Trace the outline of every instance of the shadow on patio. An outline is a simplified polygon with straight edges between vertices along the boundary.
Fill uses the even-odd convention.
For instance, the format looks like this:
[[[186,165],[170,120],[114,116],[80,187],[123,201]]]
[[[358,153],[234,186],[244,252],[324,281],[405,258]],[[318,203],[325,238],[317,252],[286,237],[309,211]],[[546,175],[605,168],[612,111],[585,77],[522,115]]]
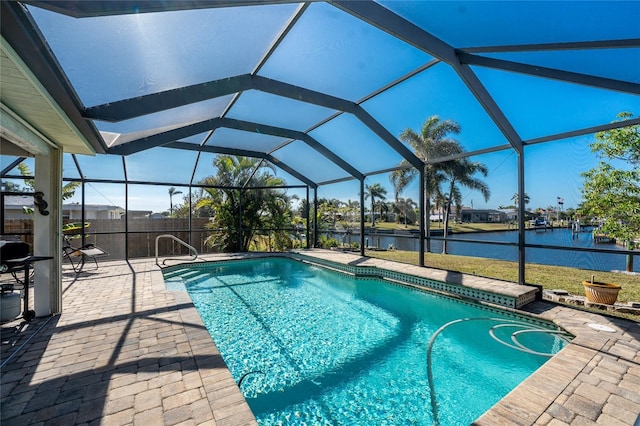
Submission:
[[[196,423],[223,424],[245,424],[253,422],[253,417],[208,333],[187,297],[165,291],[161,279],[152,280],[152,275],[159,274],[151,260],[129,262],[102,262],[100,269],[80,274],[64,272],[63,314],[47,318],[39,318],[29,323],[19,320],[2,325],[1,420],[3,425],[49,423],[62,424],[99,423],[118,424],[144,423],[169,425],[191,420]]]
[[[77,274],[64,270],[63,314],[49,318],[39,318],[27,324],[19,320],[2,325],[2,351],[0,421],[4,425],[43,424],[174,424],[183,423],[225,425],[256,424],[254,417],[186,293],[166,291],[161,273],[150,258],[100,263],[99,269]],[[572,309],[547,302],[533,302],[521,310],[554,322],[577,336],[573,342],[475,422],[479,425],[514,423],[523,424],[546,424],[555,418],[569,424],[582,424],[596,421],[611,424],[633,424],[639,420],[640,400],[637,385],[640,381],[640,324]],[[323,251],[307,253],[348,264],[354,257]],[[384,265],[407,273],[407,265],[389,262]],[[210,256],[219,260],[230,258]]]

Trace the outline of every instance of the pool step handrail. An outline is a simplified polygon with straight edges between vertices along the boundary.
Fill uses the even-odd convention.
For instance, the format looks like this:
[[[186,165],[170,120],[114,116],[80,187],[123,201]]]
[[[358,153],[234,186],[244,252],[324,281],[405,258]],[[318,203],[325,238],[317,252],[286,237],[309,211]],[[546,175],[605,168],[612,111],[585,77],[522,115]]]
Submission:
[[[198,256],[198,251],[192,246],[175,236],[170,234],[164,234],[156,237],[155,244],[155,259],[156,265],[160,266],[158,262],[158,243],[161,238],[169,238],[188,248],[192,254],[190,261],[196,260]],[[181,258],[165,258],[162,263],[163,266],[167,260],[184,260]]]
[[[266,375],[263,371],[259,370],[254,370],[246,373],[241,377],[238,383],[238,387],[241,388],[243,382],[246,377],[253,374],[259,374]]]
[[[450,321],[442,326],[433,333],[427,345],[427,375],[430,394],[431,409],[432,415],[432,426],[440,426],[439,413],[439,406],[436,395],[433,374],[433,365],[432,358],[433,348],[436,338],[449,327],[455,324],[471,321],[487,321],[496,322],[500,323],[490,329],[489,333],[492,338],[502,344],[512,349],[535,355],[547,357],[552,357],[555,353],[545,353],[527,348],[516,340],[515,336],[521,333],[528,332],[542,332],[554,335],[558,335],[558,337],[568,343],[571,335],[567,331],[560,329],[556,330],[539,327],[523,322],[511,319],[487,317],[468,317],[457,319]],[[515,332],[511,335],[511,339],[516,345],[509,344],[495,336],[494,329],[504,327],[519,327],[523,329]]]

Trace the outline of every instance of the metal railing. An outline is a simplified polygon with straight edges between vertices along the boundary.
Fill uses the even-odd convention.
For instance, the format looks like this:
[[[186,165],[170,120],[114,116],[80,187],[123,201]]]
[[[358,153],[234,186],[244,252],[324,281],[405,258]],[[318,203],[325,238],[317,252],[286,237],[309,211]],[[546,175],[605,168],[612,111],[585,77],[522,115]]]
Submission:
[[[161,238],[169,238],[177,242],[183,246],[188,248],[192,252],[194,253],[190,261],[196,260],[198,256],[198,251],[193,247],[182,240],[170,234],[164,234],[156,237],[155,244],[155,259],[156,265],[160,266],[158,263],[158,243]],[[181,258],[167,258],[163,260],[162,265],[165,265],[166,260],[184,260]]]

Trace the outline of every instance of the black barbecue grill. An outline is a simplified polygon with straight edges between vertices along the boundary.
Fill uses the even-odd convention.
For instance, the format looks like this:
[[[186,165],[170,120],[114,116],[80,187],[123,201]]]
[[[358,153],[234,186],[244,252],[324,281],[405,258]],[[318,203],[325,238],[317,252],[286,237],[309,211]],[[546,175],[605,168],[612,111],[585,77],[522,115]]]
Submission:
[[[27,322],[35,317],[35,311],[28,309],[28,299],[29,271],[34,262],[52,259],[54,257],[48,256],[33,256],[29,255],[29,245],[21,241],[6,241],[2,240],[0,243],[0,273],[11,273],[18,284],[23,286],[23,309],[22,316]],[[2,284],[2,292],[13,291],[14,284]],[[16,273],[24,270],[24,280],[20,279]]]

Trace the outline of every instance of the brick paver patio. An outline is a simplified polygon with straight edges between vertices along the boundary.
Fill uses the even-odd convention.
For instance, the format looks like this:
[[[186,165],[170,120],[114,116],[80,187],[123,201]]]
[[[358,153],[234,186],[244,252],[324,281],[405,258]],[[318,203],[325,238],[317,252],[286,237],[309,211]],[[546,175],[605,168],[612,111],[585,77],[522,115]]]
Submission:
[[[162,425],[192,424],[231,425],[255,424],[254,417],[186,294],[165,291],[161,273],[151,259],[127,263],[123,261],[103,262],[97,270],[87,267],[86,271],[77,275],[65,266],[63,298],[64,314],[47,319],[36,319],[18,333],[12,332],[22,327],[21,320],[2,326],[2,357],[3,363],[14,351],[21,349],[2,367],[1,384],[1,422],[2,426],[47,424]],[[23,347],[19,348],[36,329],[39,333]]]
[[[0,425],[76,424],[139,425],[242,425],[257,423],[186,293],[166,291],[161,273],[152,259],[137,260],[101,262],[100,267],[75,274],[68,265],[64,267],[63,314],[47,318],[39,318],[27,324],[19,320],[2,325],[2,354]],[[544,302],[536,302],[524,307],[527,313],[551,320],[576,335],[575,340],[478,420],[477,425],[517,424],[522,425],[633,425],[640,420],[640,325],[634,322],[593,314]],[[589,324],[610,327],[614,332],[594,330]],[[384,266],[406,271],[406,266],[387,262]],[[353,258],[345,255],[344,262]]]

